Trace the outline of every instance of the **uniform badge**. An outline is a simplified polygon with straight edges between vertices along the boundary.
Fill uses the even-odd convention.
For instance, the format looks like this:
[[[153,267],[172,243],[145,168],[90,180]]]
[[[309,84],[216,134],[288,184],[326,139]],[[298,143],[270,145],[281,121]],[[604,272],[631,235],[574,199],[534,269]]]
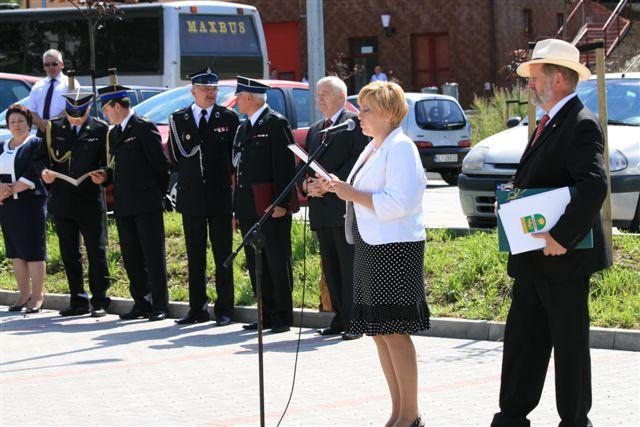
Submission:
[[[184,115],[184,119],[188,119],[189,117],[189,116],[186,112]]]
[[[191,138],[190,134],[187,134],[185,137],[185,138],[188,142]]]
[[[220,113],[218,112],[216,112],[214,116],[216,118],[220,118]]]

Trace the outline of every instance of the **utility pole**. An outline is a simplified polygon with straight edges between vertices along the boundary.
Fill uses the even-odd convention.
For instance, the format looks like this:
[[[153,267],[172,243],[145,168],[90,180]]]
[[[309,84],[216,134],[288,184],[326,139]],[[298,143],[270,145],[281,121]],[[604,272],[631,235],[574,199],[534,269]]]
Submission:
[[[325,65],[324,32],[323,19],[323,0],[306,0],[307,34],[308,72],[309,89],[310,111],[311,123],[313,123],[321,118],[320,112],[318,111],[315,99],[315,86],[318,80],[324,77],[326,68]]]

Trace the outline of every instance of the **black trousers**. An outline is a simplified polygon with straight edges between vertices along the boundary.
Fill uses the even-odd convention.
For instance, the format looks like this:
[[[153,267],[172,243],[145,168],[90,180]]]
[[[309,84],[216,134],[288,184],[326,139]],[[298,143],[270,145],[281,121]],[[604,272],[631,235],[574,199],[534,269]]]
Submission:
[[[589,319],[588,304],[589,276],[568,281],[552,283],[531,278],[514,280],[512,301],[505,328],[501,386],[500,393],[500,412],[494,416],[491,426],[529,426],[527,415],[539,404],[552,348],[554,352],[556,406],[561,419],[560,426],[592,426],[587,416],[592,404],[589,338]]]
[[[168,298],[164,224],[162,211],[157,211],[136,215],[116,218],[122,257],[124,265],[130,284],[130,292],[133,299],[135,308],[146,311],[168,311]]]
[[[263,272],[261,280],[263,299],[263,319],[265,328],[277,327],[286,325],[293,326],[293,305],[292,300],[293,280],[291,250],[291,230],[292,218],[290,214],[280,218],[270,218],[264,225],[262,230],[266,239],[266,244],[262,252],[262,264]],[[255,257],[254,249],[248,245],[245,249],[245,253],[253,290],[256,292]],[[240,227],[243,236],[257,222],[258,218],[252,219],[239,219]]]
[[[352,317],[353,301],[353,272],[354,246],[346,242],[344,227],[323,227],[315,230],[319,241],[323,271],[326,279],[331,301],[335,314],[331,324],[331,328],[339,331],[348,330],[349,324]]]
[[[60,252],[69,285],[70,299],[71,306],[88,306],[89,300],[84,288],[82,257],[80,250],[80,235],[84,240],[84,244],[87,252],[89,288],[91,292],[91,304],[94,309],[105,308],[109,305],[110,300],[106,295],[109,284],[109,274],[106,253],[106,234],[102,214],[98,213],[92,217],[79,219],[52,215],[59,241]]]
[[[211,243],[216,268],[215,277],[217,299],[214,305],[214,312],[216,317],[225,316],[231,317],[234,305],[234,294],[233,271],[232,267],[226,268],[222,265],[232,250],[232,214],[209,217],[200,217],[182,214],[188,262],[189,282],[189,303],[191,311],[201,311],[206,310],[208,300],[206,292],[206,265],[207,235]]]

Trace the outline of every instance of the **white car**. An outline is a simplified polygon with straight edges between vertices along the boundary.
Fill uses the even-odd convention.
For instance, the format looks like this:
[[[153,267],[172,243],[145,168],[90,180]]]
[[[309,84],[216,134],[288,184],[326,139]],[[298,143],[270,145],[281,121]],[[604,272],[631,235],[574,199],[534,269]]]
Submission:
[[[608,128],[608,141],[610,161],[613,225],[623,229],[639,232],[640,194],[640,73],[629,73],[625,74],[606,74]],[[462,170],[458,182],[460,201],[470,227],[482,227],[495,226],[496,220],[493,210],[496,186],[506,182],[514,175],[527,142],[527,123],[524,119],[516,126],[493,135],[475,145],[463,162]],[[578,95],[584,104],[595,113],[598,114],[596,80],[593,76],[590,80],[579,83],[577,90]]]

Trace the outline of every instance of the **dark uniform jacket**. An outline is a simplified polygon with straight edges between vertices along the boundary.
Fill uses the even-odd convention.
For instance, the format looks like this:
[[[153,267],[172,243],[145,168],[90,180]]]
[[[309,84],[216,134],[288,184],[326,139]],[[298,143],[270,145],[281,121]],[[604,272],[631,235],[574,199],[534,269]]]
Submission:
[[[285,188],[294,175],[295,167],[294,155],[286,146],[295,142],[287,119],[267,106],[256,122],[254,126],[250,126],[250,119],[246,120],[239,128],[234,143],[234,161],[236,161],[236,186],[234,196],[234,210],[236,217],[249,219],[259,217],[264,213],[261,208],[268,206]],[[278,206],[290,210],[292,197],[295,197],[295,192],[291,191]],[[261,201],[269,200],[266,206]]]
[[[341,180],[345,181],[359,156],[370,140],[363,134],[356,114],[344,109],[332,126],[338,125],[352,118],[357,124],[353,131],[344,131],[328,135],[325,141],[328,145],[315,160],[328,172],[334,174]],[[343,227],[346,203],[334,194],[329,192],[320,197],[308,197],[310,226],[313,230],[323,227]],[[309,130],[306,140],[306,150],[311,156],[321,144],[323,134],[318,133],[323,127],[324,119],[315,123]],[[309,176],[315,177],[315,172],[309,168],[305,175],[305,179]]]
[[[71,125],[66,117],[59,117],[51,120],[50,130],[46,130],[44,147],[48,161],[47,168],[74,178],[78,178],[88,172],[107,167],[106,152],[106,138],[108,130],[107,123],[99,119],[89,116],[81,128],[79,135],[74,132]],[[66,217],[82,217],[100,214],[105,208],[100,186],[93,183],[90,177],[86,177],[77,187],[61,179],[57,179],[48,186],[50,198],[48,205],[49,211],[55,215]],[[71,156],[65,160],[60,162],[69,152]]]
[[[34,189],[29,189],[18,193],[18,198],[39,197],[47,197],[47,192],[41,177],[41,173],[45,166],[46,162],[42,152],[42,147],[43,141],[37,137],[32,137],[29,141],[25,142],[16,154],[14,161],[14,170],[16,183],[20,178],[25,178],[35,185]],[[11,175],[0,175],[0,182],[5,183],[11,183]],[[0,155],[8,148],[9,140],[5,142],[0,142]],[[12,197],[4,200],[4,204],[14,198]]]
[[[551,236],[569,251],[563,256],[544,256],[542,251],[535,251],[509,256],[508,273],[513,277],[538,278],[552,282],[587,276],[596,271],[609,267],[612,263],[605,238],[600,212],[607,190],[603,151],[603,134],[597,119],[591,111],[585,108],[577,96],[568,101],[546,125],[533,147],[530,140],[521,160],[514,179],[514,186],[518,188],[555,188],[573,185],[577,189],[560,220],[550,231]],[[580,240],[593,228],[594,248],[571,250]]]
[[[232,143],[239,124],[238,115],[230,109],[214,104],[209,120],[206,137],[202,141],[191,106],[174,112],[170,117],[169,142],[169,151],[173,172],[178,172],[177,197],[176,210],[181,213],[196,216],[210,217],[215,215],[232,213],[232,194],[231,177],[233,170],[231,162]],[[180,149],[179,142],[187,155],[194,153],[189,157],[185,157]]]
[[[129,216],[161,210],[168,183],[169,162],[164,150],[161,140],[161,136],[155,124],[140,116],[134,114],[129,120],[124,130],[120,133],[119,126],[115,126],[109,132],[108,142],[110,175],[114,185],[114,214],[118,217]]]

